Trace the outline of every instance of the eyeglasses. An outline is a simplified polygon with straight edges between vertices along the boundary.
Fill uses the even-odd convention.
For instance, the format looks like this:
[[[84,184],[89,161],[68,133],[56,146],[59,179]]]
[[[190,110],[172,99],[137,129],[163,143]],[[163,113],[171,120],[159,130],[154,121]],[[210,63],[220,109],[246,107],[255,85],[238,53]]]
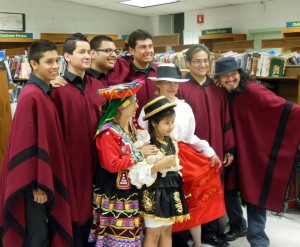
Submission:
[[[204,64],[208,64],[209,62],[209,60],[207,59],[202,59],[204,60],[198,59],[197,59],[193,61],[190,61],[196,65]]]
[[[110,55],[114,52],[117,56],[121,53],[121,51],[116,49],[106,48],[108,49],[94,49],[95,51],[99,51],[107,53]]]

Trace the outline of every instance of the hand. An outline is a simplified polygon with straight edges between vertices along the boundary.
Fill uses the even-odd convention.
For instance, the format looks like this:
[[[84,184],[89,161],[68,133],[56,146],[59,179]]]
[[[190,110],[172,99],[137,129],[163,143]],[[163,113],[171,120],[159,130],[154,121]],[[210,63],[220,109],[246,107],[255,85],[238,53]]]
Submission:
[[[168,156],[164,156],[161,160],[162,163],[161,164],[160,169],[169,168],[175,165],[176,163],[176,156],[174,155],[166,155]]]
[[[147,145],[144,145],[139,149],[142,154],[144,158],[146,158],[150,155],[154,155],[158,153],[157,152],[160,150],[154,145],[150,144],[145,144]]]
[[[222,167],[222,163],[218,156],[216,154],[214,155],[211,157],[210,156],[211,162],[211,167],[214,167],[217,163],[220,169],[221,165]]]
[[[234,158],[233,154],[229,153],[225,153],[223,163],[225,168],[226,167],[228,166],[233,162]]]
[[[218,81],[215,77],[211,77],[211,78],[215,84],[215,85],[219,87],[223,87],[219,80]]]
[[[43,203],[47,202],[48,199],[46,193],[44,191],[39,188],[38,189],[33,191],[34,202],[35,201],[37,203],[43,204]]]
[[[171,167],[176,164],[176,156],[174,155],[168,155],[166,156],[165,156],[161,159],[155,163],[151,170],[151,172],[152,174],[162,170],[163,169]]]
[[[63,77],[58,76],[57,78],[51,81],[50,80],[50,84],[51,84],[53,88],[58,88],[66,85],[67,83]]]

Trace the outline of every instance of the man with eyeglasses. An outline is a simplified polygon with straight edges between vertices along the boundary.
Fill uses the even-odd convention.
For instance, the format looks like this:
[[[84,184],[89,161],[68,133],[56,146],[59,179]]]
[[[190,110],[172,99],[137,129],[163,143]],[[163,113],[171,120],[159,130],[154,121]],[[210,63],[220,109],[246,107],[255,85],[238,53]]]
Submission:
[[[178,98],[183,99],[192,107],[195,116],[196,124],[195,134],[202,139],[207,140],[216,153],[223,162],[225,167],[230,165],[233,160],[234,149],[235,145],[229,112],[228,102],[226,94],[221,88],[217,87],[209,77],[208,74],[210,67],[209,58],[210,60],[210,53],[207,47],[201,44],[198,44],[191,47],[186,53],[186,64],[190,71],[186,76],[189,80],[189,81],[179,86]],[[225,247],[229,245],[225,240],[220,237],[219,220],[217,219],[210,222],[203,222],[202,229],[202,242],[219,247]],[[180,241],[174,233],[174,246],[185,246],[182,244],[175,245],[180,242]],[[199,237],[201,238],[201,233],[199,233]],[[186,245],[187,240],[185,240]]]
[[[87,241],[92,221],[92,188],[93,176],[98,163],[96,151],[94,148],[94,138],[101,115],[100,108],[105,99],[96,93],[98,89],[104,88],[103,83],[87,75],[85,71],[90,68],[91,58],[91,48],[86,36],[80,33],[76,33],[67,38],[63,45],[63,54],[67,64],[67,69],[64,74],[63,79],[68,82],[65,86],[54,89],[52,95],[53,101],[56,106],[62,124],[63,132],[70,162],[72,176],[72,180],[74,188],[79,218],[79,229],[74,234],[76,242],[75,246],[85,247],[89,245]]]
[[[152,37],[149,33],[143,30],[138,29],[130,34],[128,40],[129,51],[132,56],[126,56],[118,58],[114,68],[113,72],[109,74],[109,85],[114,85],[126,82],[131,82],[135,80],[139,80],[144,81],[144,84],[137,94],[138,99],[140,107],[137,111],[137,116],[139,115],[140,111],[145,104],[147,100],[155,96],[155,89],[156,91],[155,83],[147,77],[156,77],[156,71],[157,65],[152,62],[154,55],[154,50],[153,46]]]
[[[226,57],[217,61],[215,67],[215,75],[216,79],[224,88],[227,91],[230,104],[230,111],[233,123],[237,150],[236,156],[238,188],[241,193],[241,197],[247,209],[247,216],[248,224],[247,239],[252,247],[265,247],[270,246],[270,240],[266,234],[265,229],[267,219],[266,214],[267,209],[272,211],[279,212],[283,210],[287,189],[294,169],[299,163],[299,150],[300,132],[298,131],[300,123],[300,106],[284,99],[275,94],[263,86],[258,84],[240,67],[233,57]],[[237,218],[243,219],[242,212]]]
[[[108,75],[113,71],[117,58],[120,53],[120,51],[116,49],[115,45],[112,38],[108,36],[104,35],[97,35],[90,41],[91,49],[91,68],[86,70],[86,74],[96,79],[101,80],[106,87],[108,86]]]

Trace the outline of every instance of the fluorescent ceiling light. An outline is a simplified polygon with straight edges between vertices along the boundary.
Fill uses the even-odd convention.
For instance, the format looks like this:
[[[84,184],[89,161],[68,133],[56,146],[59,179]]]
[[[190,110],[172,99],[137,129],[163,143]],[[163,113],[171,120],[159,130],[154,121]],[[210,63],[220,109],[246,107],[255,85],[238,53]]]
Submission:
[[[178,0],[130,0],[126,1],[123,1],[119,3],[130,5],[132,6],[144,8],[149,7],[160,5],[172,3],[179,2]]]

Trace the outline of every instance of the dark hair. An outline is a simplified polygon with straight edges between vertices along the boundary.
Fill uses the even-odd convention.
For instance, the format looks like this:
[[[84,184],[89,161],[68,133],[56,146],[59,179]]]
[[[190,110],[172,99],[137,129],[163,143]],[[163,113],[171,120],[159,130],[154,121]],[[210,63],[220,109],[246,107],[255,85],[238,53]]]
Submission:
[[[134,49],[136,45],[137,41],[142,40],[151,39],[152,41],[152,37],[151,34],[143,30],[139,29],[135,31],[130,34],[128,38],[128,46]]]
[[[102,42],[105,41],[113,42],[113,39],[111,37],[104,35],[98,35],[94,37],[90,42],[91,49],[98,49]]]
[[[246,85],[248,81],[256,81],[256,79],[251,75],[244,70],[243,69],[239,69],[240,77],[240,82],[241,86],[243,89],[244,90],[246,89]]]
[[[28,57],[28,61],[34,60],[35,62],[39,63],[39,60],[43,57],[43,53],[47,52],[48,51],[53,51],[53,50],[57,51],[57,46],[52,42],[48,40],[39,40],[32,43],[29,48]]]
[[[203,44],[198,44],[194,45],[187,50],[186,55],[186,60],[190,62],[191,62],[194,54],[200,51],[205,51],[208,55],[208,59],[210,59],[210,52],[208,48]]]
[[[240,68],[239,70],[238,68],[238,71],[240,75],[240,79],[239,86],[240,86],[242,90],[246,90],[246,86],[249,80],[250,81],[256,81],[256,79],[244,70]],[[215,76],[215,79],[218,80],[219,80],[221,76]]]
[[[66,39],[63,44],[63,53],[68,52],[66,53],[72,54],[76,47],[76,42],[79,41],[84,41],[89,42],[85,35],[84,35],[81,33],[77,33],[73,34]]]
[[[148,130],[150,134],[154,135],[154,128],[152,124],[152,122],[157,123],[157,124],[163,119],[167,117],[171,116],[176,113],[175,112],[174,108],[168,108],[148,118]]]

